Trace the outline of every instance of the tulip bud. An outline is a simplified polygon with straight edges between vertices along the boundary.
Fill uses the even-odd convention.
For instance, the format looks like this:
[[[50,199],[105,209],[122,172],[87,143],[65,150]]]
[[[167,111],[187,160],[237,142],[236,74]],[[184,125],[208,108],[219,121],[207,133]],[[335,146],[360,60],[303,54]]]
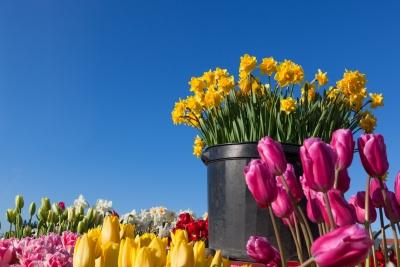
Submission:
[[[52,206],[52,210],[54,213],[55,214],[58,216],[61,215],[62,211],[58,204],[59,203],[53,203]]]
[[[267,166],[260,160],[252,160],[244,169],[244,173],[246,181],[247,186],[249,190],[252,194],[254,198],[257,203],[261,208],[265,208],[269,206],[275,199],[277,195],[277,187],[275,178],[272,175]]]
[[[311,253],[314,258],[316,263],[321,267],[348,266],[355,266],[365,260],[374,242],[370,238],[368,232],[362,227],[354,223],[353,225],[345,226],[338,228],[320,237],[312,243]]]
[[[101,233],[101,238],[102,244],[104,244],[108,242],[112,242],[119,243],[120,241],[120,226],[119,221],[117,216],[111,216],[108,216],[104,219],[103,226]]]
[[[372,202],[372,203],[376,208],[383,207],[384,205],[384,201],[381,188],[381,184],[378,178],[371,178],[370,181],[370,195]],[[384,189],[385,190],[387,191],[387,187],[385,183],[383,181]]]
[[[246,245],[247,255],[253,259],[258,263],[269,264],[276,263],[276,267],[280,265],[280,256],[279,252],[275,249],[265,237],[255,236],[250,236],[250,237]]]
[[[15,198],[15,204],[17,211],[23,210],[22,209],[24,206],[24,200],[22,195],[17,195]]]
[[[350,177],[349,177],[347,169],[342,169],[344,170],[340,170],[338,174],[337,188],[336,189],[340,191],[343,194],[347,192],[350,186]]]
[[[78,224],[77,229],[78,233],[81,234],[85,233],[87,229],[84,221],[80,221]]]
[[[400,172],[398,172],[396,178],[395,177],[394,189],[395,195],[398,203],[400,203]]]
[[[70,221],[70,223],[74,221],[75,217],[75,209],[73,207],[69,207],[67,210],[67,219],[69,223]]]
[[[365,212],[366,214],[365,205],[365,191],[360,191],[362,192],[357,192],[357,194],[352,196],[349,200],[349,204],[353,207],[356,217],[358,223],[363,224],[366,222],[365,219]],[[375,221],[377,216],[376,211],[373,205],[369,205],[369,222],[372,223]],[[369,201],[371,202],[371,198]]]
[[[86,218],[87,218],[89,222],[92,222],[94,218],[94,212],[93,208],[89,208],[86,214]]]
[[[335,164],[337,155],[329,145],[323,142],[317,138],[310,138],[305,140],[303,145],[300,149],[301,160],[304,172],[304,176],[306,180],[309,187],[316,191],[322,192],[326,192],[333,187],[335,175]]]
[[[135,225],[131,224],[120,224],[120,238],[121,240],[128,237],[130,238],[134,238],[135,234]]]
[[[196,241],[193,248],[194,254],[194,258],[195,266],[205,266],[205,264],[207,261],[205,251],[205,242],[201,240],[200,241]]]
[[[194,255],[193,250],[191,245],[184,240],[180,240],[172,247],[170,251],[171,261],[171,267],[176,267],[180,266],[185,267],[190,267],[194,265]],[[138,266],[140,265],[135,265]]]
[[[356,223],[356,217],[354,211],[350,205],[346,201],[342,195],[340,191],[333,189],[328,191],[328,196],[334,221],[337,226],[341,226],[350,225]],[[327,225],[330,225],[329,217],[326,211],[326,203],[321,200],[320,201],[324,206],[323,212],[323,216]]]
[[[16,211],[15,213],[14,209],[7,209],[7,212],[6,213],[8,222],[12,224],[15,223],[16,217]]]
[[[23,225],[23,220],[21,214],[17,213],[16,216],[16,223],[14,223],[20,227]]]
[[[149,245],[149,248],[151,248],[153,252],[157,262],[156,266],[165,266],[166,262],[167,255],[166,254],[166,246],[163,241],[159,238],[158,239],[157,237],[152,239]]]
[[[287,164],[285,155],[283,151],[282,145],[274,140],[270,137],[266,136],[260,140],[258,144],[257,149],[262,160],[268,167],[273,176],[278,176],[282,174],[286,169]]]
[[[32,232],[32,231],[31,227],[27,225],[26,227],[25,225],[23,232],[23,236],[26,237],[31,236]]]
[[[323,213],[325,212],[323,203],[321,203],[322,196],[320,197],[316,196],[319,194],[323,194],[320,192],[316,192],[310,189],[306,194],[307,202],[306,208],[307,216],[311,222],[316,223],[320,223],[324,222]]]
[[[390,191],[388,191],[387,194],[388,201],[388,205],[390,205],[390,208],[385,205],[384,209],[386,217],[391,221],[391,222],[396,223],[400,221],[400,205],[398,204],[394,193]]]
[[[39,208],[38,211],[38,216],[39,220],[44,221],[46,221],[48,216],[48,210],[46,210],[43,206]]]
[[[389,164],[387,160],[386,145],[385,145],[383,136],[379,134],[363,134],[358,140],[358,148],[361,161],[364,168],[368,174],[372,177],[379,178],[385,175],[389,167]]]
[[[49,210],[47,216],[47,222],[54,222],[54,219],[55,215],[53,211],[51,210]]]
[[[45,197],[47,198],[42,198],[41,201],[41,207],[46,211],[50,210],[51,208],[51,204],[49,198]]]
[[[130,238],[125,238],[127,239],[122,239],[120,244],[120,248],[118,260],[118,266],[134,266],[133,264],[134,258],[131,256],[134,255],[136,249],[134,240]]]
[[[282,184],[282,179],[285,179],[286,183],[293,198],[298,202],[302,199],[303,195],[303,192],[299,182],[296,176],[293,165],[291,164],[287,164],[287,168],[282,176],[277,176],[276,178],[278,187],[285,189],[283,182]]]
[[[150,267],[157,266],[156,264],[156,260],[154,256],[154,254],[150,248],[146,247],[141,247],[143,248],[138,248],[135,259],[135,264],[132,266]],[[177,266],[188,267],[193,265],[176,265]],[[175,266],[175,265],[170,266],[172,267]]]
[[[101,246],[101,267],[118,267],[118,266],[119,244],[117,243],[109,242]]]
[[[78,206],[78,208],[77,206],[75,212],[78,217],[79,217],[83,216],[84,212],[84,208],[82,206]]]
[[[283,189],[282,188],[278,188],[278,192],[276,200],[271,204],[272,209],[275,215],[280,218],[284,218],[289,217],[294,210],[294,208],[292,202],[291,202],[287,192]]]
[[[35,202],[32,202],[29,207],[29,213],[31,217],[35,214],[36,210],[36,206]]]
[[[339,129],[334,131],[332,135],[331,143],[330,144],[335,151],[337,155],[336,168],[338,170],[343,170],[347,168],[351,165],[353,158],[355,143],[353,139],[353,135],[351,130],[347,129]]]

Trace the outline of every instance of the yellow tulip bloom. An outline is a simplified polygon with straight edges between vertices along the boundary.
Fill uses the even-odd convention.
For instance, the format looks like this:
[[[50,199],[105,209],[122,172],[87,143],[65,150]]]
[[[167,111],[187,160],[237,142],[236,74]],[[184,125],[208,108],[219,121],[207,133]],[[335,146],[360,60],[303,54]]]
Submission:
[[[185,240],[181,240],[176,242],[170,251],[170,255],[171,267],[193,267],[194,265],[194,258],[193,247]]]
[[[171,232],[171,239],[173,245],[179,241],[184,240],[187,242],[188,242],[188,235],[186,231],[187,230],[178,229],[174,232],[176,233]]]
[[[206,266],[207,262],[207,259],[205,253],[205,242],[203,241],[197,241],[194,245],[194,247],[193,247],[195,267],[201,267]]]
[[[128,237],[130,238],[134,238],[135,236],[135,225],[131,224],[121,224],[120,227],[120,238],[121,240]]]
[[[153,238],[149,245],[149,248],[151,248],[156,258],[157,263],[156,266],[159,267],[164,267],[166,263],[166,247],[163,241],[159,238]]]
[[[119,253],[118,262],[118,267],[129,267],[133,266],[136,249],[136,245],[133,238],[126,238],[121,241]]]
[[[119,243],[109,242],[103,245],[102,246],[102,252],[100,262],[100,267],[118,267],[119,246]]]
[[[155,257],[151,249],[152,248],[144,247],[143,248],[139,248],[136,255],[135,260],[133,267],[154,267],[156,266],[156,262]]]
[[[85,234],[80,237],[79,237],[77,241],[74,249],[73,262],[73,266],[76,267],[94,267],[95,265],[95,249],[96,243],[86,234]]]
[[[120,242],[120,225],[119,220],[117,216],[106,216],[103,223],[103,227],[101,231],[101,242],[103,245],[108,243],[109,242],[121,243]]]

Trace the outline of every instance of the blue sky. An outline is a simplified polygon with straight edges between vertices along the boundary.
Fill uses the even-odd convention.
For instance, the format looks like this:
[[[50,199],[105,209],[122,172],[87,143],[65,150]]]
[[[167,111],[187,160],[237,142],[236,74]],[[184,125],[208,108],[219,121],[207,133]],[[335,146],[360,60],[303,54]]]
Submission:
[[[240,55],[249,53],[259,57],[273,56],[280,60],[287,58],[302,64],[309,79],[319,67],[328,72],[331,81],[339,79],[345,68],[358,69],[367,74],[369,90],[385,93],[385,107],[376,113],[379,119],[377,131],[385,135],[391,164],[389,186],[393,184],[393,175],[400,169],[399,110],[398,96],[400,49],[399,1],[333,1],[324,4],[320,1],[230,1],[223,2],[211,1],[76,1],[1,1],[0,6],[0,211],[2,219],[6,208],[13,205],[15,194],[24,194],[26,202],[37,201],[43,196],[69,204],[81,193],[92,203],[99,197],[113,200],[115,208],[120,212],[160,205],[175,209],[191,208],[200,214],[207,209],[206,194],[206,170],[202,163],[191,155],[195,130],[172,125],[170,114],[174,101],[188,94],[187,83],[191,76],[199,75],[210,68],[223,67],[236,74]],[[352,186],[351,194],[363,188],[366,179],[356,156],[355,163],[351,170]]]

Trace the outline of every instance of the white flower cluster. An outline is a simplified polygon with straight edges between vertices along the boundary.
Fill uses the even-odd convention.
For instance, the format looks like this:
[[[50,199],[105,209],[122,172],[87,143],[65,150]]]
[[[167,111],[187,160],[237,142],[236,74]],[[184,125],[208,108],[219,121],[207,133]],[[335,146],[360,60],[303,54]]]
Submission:
[[[112,201],[107,200],[103,199],[98,199],[96,202],[96,203],[92,208],[101,213],[102,215],[106,215],[107,212],[111,212],[113,210],[112,207]],[[74,204],[72,205],[76,208],[74,209],[78,209],[82,208],[85,209],[90,206],[89,205],[89,204],[85,198],[82,194],[80,194],[77,199],[74,200]]]

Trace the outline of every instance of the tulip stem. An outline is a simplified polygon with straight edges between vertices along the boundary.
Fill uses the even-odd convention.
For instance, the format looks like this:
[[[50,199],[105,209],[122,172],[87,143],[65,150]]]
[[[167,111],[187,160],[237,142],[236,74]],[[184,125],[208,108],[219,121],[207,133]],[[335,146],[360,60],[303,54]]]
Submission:
[[[368,176],[367,179],[365,195],[365,228],[368,232],[370,227],[370,220],[369,207],[370,203],[369,199],[370,183],[370,176]]]
[[[339,170],[335,168],[335,174],[334,185],[334,189],[337,189],[338,183]]]
[[[314,261],[315,263],[315,259],[312,257],[310,258],[304,262],[304,263],[299,266],[300,267],[305,267],[313,263]]]
[[[383,251],[385,263],[389,262],[388,261],[387,254],[387,246],[386,237],[384,221],[382,207],[379,207],[380,222],[381,226],[381,231],[383,243]]]
[[[328,215],[330,223],[330,227],[332,231],[334,229],[336,228],[336,224],[335,224],[334,220],[330,203],[327,192],[324,192],[323,195],[326,206],[326,208]]]
[[[398,237],[395,226],[393,222],[391,222],[391,227],[393,232],[395,247],[396,259],[398,259],[399,259],[399,250],[398,241]],[[397,261],[397,267],[400,267],[400,261],[398,260]]]
[[[374,266],[378,266],[377,263],[376,255],[375,250],[375,241],[374,244],[372,246],[372,254],[373,258]],[[372,229],[371,224],[369,227],[369,232],[371,240],[373,240],[374,241]],[[369,262],[369,257],[368,255],[367,261]]]
[[[269,213],[273,227],[275,234],[276,239],[278,246],[281,258],[281,261],[282,267],[287,267],[286,257],[284,251],[282,244],[280,235],[273,212],[271,206],[268,207]]]
[[[289,226],[289,228],[291,232],[293,239],[295,243],[297,254],[301,264],[302,263],[304,262],[303,256],[301,250],[300,239],[299,241],[298,236],[296,239],[296,233],[295,235],[293,227],[290,223]]]

